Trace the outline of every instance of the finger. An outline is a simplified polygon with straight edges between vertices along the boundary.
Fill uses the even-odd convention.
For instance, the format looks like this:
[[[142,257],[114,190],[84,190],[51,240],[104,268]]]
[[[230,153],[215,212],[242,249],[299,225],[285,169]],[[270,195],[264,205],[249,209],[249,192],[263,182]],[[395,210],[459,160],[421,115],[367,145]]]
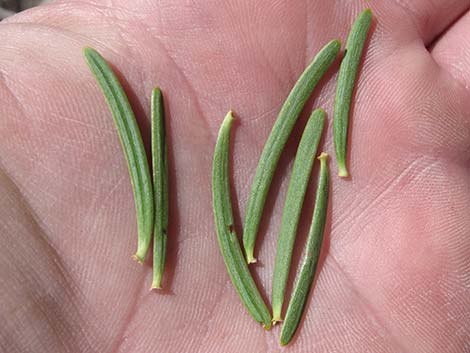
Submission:
[[[407,17],[411,19],[417,31],[418,36],[422,39],[426,46],[431,43],[470,7],[470,0],[448,0],[444,1],[440,0],[394,0],[393,3],[399,7],[405,12]]]
[[[0,238],[0,280],[2,284],[0,318],[2,325],[0,332],[0,343],[2,350],[10,352],[45,351],[93,351],[96,343],[86,342],[79,338],[78,332],[87,332],[86,325],[83,319],[84,308],[78,307],[81,290],[75,290],[72,284],[72,275],[64,264],[63,259],[49,241],[49,236],[24,195],[20,191],[14,181],[0,168],[0,212],[2,236]]]
[[[467,90],[470,90],[470,38],[467,33],[470,33],[470,10],[446,33],[436,42],[432,49],[431,53],[437,63],[448,72],[457,80],[463,84]]]

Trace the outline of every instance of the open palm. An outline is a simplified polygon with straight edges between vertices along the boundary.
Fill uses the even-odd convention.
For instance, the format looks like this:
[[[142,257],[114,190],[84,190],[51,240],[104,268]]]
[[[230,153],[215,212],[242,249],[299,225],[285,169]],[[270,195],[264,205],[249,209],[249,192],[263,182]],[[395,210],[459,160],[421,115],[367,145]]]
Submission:
[[[239,122],[233,133],[233,180],[240,224],[260,152],[276,116],[293,83],[320,47],[333,38],[345,39],[354,16],[369,5],[377,16],[358,83],[351,125],[350,180],[337,179],[334,157],[331,163],[333,177],[330,219],[320,272],[300,332],[287,351],[298,352],[470,352],[470,175],[470,20],[468,0],[362,1],[167,1],[59,1],[16,17],[0,24],[0,351],[5,352],[262,352],[283,351],[278,347],[279,327],[266,333],[246,312],[231,285],[218,249],[211,208],[211,161],[217,130],[227,110],[234,109]],[[133,199],[126,165],[108,108],[81,55],[83,46],[95,46],[119,72],[140,124],[148,147],[150,90],[157,84],[165,91],[170,154],[171,208],[167,270],[162,294],[150,291],[151,263],[140,266],[131,259],[136,246],[136,225]],[[279,223],[295,142],[293,138],[283,156],[271,191],[257,247],[258,264],[253,270],[263,293],[269,297]],[[313,106],[323,106],[330,115],[322,150],[333,153],[331,116],[336,77],[334,71],[315,92]],[[313,189],[310,190],[299,236],[300,249],[310,218]]]

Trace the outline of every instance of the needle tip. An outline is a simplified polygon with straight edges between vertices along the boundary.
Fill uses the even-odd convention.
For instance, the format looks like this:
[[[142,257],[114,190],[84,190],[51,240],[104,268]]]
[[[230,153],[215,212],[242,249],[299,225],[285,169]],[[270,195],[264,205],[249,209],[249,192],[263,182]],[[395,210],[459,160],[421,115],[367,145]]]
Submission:
[[[252,256],[254,255],[247,255],[247,262],[248,264],[252,264],[257,263],[257,259]]]
[[[272,327],[271,321],[269,324],[264,323],[263,325],[262,323],[263,328],[267,331],[269,331]]]
[[[142,265],[144,263],[144,259],[143,259],[136,254],[131,257],[138,262],[138,263]]]
[[[349,175],[347,168],[345,164],[345,163],[338,162],[338,176],[342,178],[347,178]]]
[[[349,175],[348,171],[346,169],[342,169],[340,168],[338,172],[338,176],[342,178],[347,178]]]

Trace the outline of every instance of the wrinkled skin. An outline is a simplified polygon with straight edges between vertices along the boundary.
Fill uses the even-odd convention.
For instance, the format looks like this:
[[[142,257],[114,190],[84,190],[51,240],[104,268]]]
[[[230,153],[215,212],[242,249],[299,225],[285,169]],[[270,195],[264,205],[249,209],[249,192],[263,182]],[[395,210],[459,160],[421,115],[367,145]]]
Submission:
[[[109,1],[62,1],[12,17],[0,25],[0,305],[0,351],[10,352],[470,352],[470,172],[470,27],[469,0],[325,1],[142,1]],[[299,74],[321,46],[335,37],[345,40],[353,17],[365,6],[372,6],[376,19],[357,87],[351,126],[350,180],[336,178],[335,159],[331,157],[332,183],[331,209],[319,274],[299,333],[287,351],[279,349],[279,325],[267,333],[249,317],[232,288],[217,245],[211,208],[211,159],[218,128],[227,110],[234,109],[238,118],[232,136],[234,198],[238,231],[261,149],[282,103]],[[136,248],[136,225],[133,199],[125,161],[108,108],[81,55],[84,45],[94,46],[119,70],[149,146],[149,97],[152,86],[160,84],[166,96],[170,150],[171,210],[168,264],[163,293],[151,292],[151,259],[142,267],[130,259]],[[269,298],[276,239],[291,163],[305,115],[299,122],[275,176],[256,249],[258,264],[252,269],[262,291]],[[326,108],[330,120],[322,148],[333,156],[331,112],[337,70],[333,70],[315,93],[314,105]],[[309,188],[294,261],[297,266],[310,219],[314,187]]]

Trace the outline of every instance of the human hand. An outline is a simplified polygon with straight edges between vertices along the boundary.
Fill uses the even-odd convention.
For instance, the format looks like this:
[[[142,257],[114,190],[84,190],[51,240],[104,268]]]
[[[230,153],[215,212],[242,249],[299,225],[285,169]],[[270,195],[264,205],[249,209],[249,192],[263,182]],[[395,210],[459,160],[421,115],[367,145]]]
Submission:
[[[316,1],[310,4],[296,1],[160,2],[62,1],[12,17],[0,25],[2,48],[0,56],[0,227],[0,348],[6,352],[278,352],[463,352],[470,349],[470,239],[470,180],[469,176],[470,144],[470,41],[466,35],[470,29],[469,1]],[[293,83],[318,50],[332,38],[346,39],[352,19],[366,6],[374,9],[375,23],[358,80],[350,129],[350,180],[337,179],[335,160],[331,159],[332,186],[330,219],[320,271],[297,337],[289,348],[278,347],[279,326],[267,333],[248,316],[230,282],[217,245],[211,205],[211,163],[216,134],[226,111],[234,108],[239,122],[232,136],[234,198],[240,211],[238,230],[261,150],[275,118]],[[154,85],[162,87],[166,99],[170,165],[170,217],[168,261],[163,293],[150,292],[151,265],[140,266],[131,259],[136,247],[135,210],[126,164],[108,108],[82,57],[83,46],[95,46],[117,69],[141,125],[145,141],[149,146],[149,96]],[[295,143],[290,143],[279,164],[257,246],[259,265],[252,267],[262,292],[269,296],[279,224]],[[314,106],[326,108],[329,120],[323,149],[332,155],[332,104],[336,85],[335,74],[331,78],[314,92]],[[299,231],[298,249],[309,225],[312,195]]]

